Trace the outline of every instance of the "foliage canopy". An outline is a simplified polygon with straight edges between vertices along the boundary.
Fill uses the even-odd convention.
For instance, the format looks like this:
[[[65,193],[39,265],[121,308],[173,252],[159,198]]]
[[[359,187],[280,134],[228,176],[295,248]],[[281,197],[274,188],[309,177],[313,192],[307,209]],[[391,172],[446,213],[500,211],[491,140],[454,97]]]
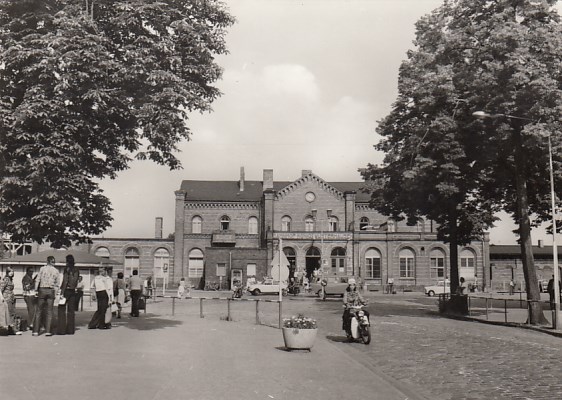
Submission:
[[[179,141],[190,139],[191,132],[187,124],[189,112],[211,112],[211,103],[221,94],[213,84],[221,77],[222,71],[214,57],[227,52],[224,37],[227,29],[234,21],[221,2],[213,0],[83,0],[2,0],[0,6],[0,111],[1,230],[12,235],[13,240],[49,241],[55,247],[88,240],[89,236],[103,232],[111,223],[111,204],[99,188],[98,180],[114,177],[134,159],[148,159],[172,169],[182,168],[175,155]]]

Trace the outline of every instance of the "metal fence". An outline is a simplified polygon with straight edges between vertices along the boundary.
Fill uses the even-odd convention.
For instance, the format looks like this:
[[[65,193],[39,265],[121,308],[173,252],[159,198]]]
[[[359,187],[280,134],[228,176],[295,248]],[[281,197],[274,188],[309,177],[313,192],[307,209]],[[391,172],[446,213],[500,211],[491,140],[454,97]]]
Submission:
[[[554,328],[554,322],[555,314],[549,301],[539,300],[527,300],[521,292],[509,297],[510,298],[478,295],[480,296],[466,296],[468,316],[474,318],[483,320],[508,324],[528,324],[530,320],[529,316],[532,303],[539,303],[548,324]],[[440,302],[447,299],[451,296],[440,294]]]

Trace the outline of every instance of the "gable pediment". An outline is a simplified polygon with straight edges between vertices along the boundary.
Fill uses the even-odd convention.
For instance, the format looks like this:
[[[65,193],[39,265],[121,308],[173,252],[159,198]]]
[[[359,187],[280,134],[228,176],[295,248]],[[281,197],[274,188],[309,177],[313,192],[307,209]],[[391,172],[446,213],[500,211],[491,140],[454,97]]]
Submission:
[[[320,188],[324,191],[330,194],[340,200],[344,200],[344,193],[338,189],[328,183],[321,178],[316,175],[312,173],[308,173],[281,189],[277,191],[276,196],[277,199],[280,199],[293,192],[311,184],[314,184]]]

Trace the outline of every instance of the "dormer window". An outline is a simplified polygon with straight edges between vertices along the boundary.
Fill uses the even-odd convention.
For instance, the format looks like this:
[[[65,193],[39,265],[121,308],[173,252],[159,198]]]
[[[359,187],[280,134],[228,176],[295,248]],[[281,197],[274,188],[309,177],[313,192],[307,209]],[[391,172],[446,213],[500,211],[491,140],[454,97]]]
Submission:
[[[220,220],[220,229],[223,231],[229,230],[230,228],[230,218],[227,216],[222,216]]]

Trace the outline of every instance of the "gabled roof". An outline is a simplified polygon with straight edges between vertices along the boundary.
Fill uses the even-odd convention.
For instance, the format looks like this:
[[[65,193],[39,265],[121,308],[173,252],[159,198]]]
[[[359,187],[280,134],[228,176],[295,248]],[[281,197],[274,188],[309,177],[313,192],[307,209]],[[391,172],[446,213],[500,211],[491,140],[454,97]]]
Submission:
[[[263,185],[262,181],[244,181],[244,191],[240,191],[239,181],[211,181],[183,180],[180,189],[186,192],[186,201],[223,201],[227,202],[244,201],[257,202],[261,200],[263,192]],[[362,192],[361,188],[365,186],[365,182],[325,182],[329,185],[342,192],[356,191],[356,202],[368,202],[370,199],[370,194]],[[297,181],[275,181],[273,184],[273,190],[277,192]]]
[[[94,267],[98,267],[100,264],[106,266],[119,265],[123,263],[115,260],[99,257],[93,254],[81,251],[60,249],[62,250],[52,249],[44,251],[0,260],[0,264],[8,264],[13,265],[17,264],[26,265],[45,265],[48,256],[55,256],[56,266],[64,266],[66,263],[66,255],[72,254],[75,259],[76,266],[81,267],[85,267],[89,266]]]

